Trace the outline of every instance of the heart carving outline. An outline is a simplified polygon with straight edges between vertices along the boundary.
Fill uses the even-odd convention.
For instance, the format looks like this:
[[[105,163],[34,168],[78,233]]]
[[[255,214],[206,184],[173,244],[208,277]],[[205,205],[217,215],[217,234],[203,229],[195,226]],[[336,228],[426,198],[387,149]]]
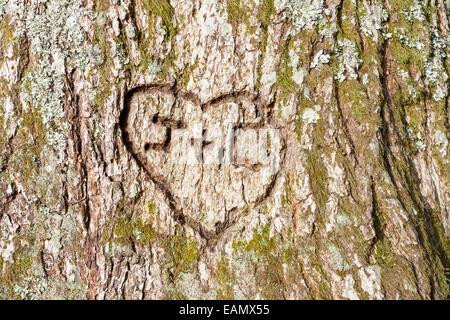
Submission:
[[[155,83],[138,86],[129,90],[125,90],[123,108],[120,114],[119,120],[122,136],[122,141],[127,150],[138,165],[161,192],[164,196],[170,209],[174,214],[173,219],[181,225],[187,225],[202,238],[208,242],[218,239],[220,235],[235,224],[244,215],[252,208],[259,206],[270,196],[280,173],[275,173],[264,192],[250,205],[246,204],[244,208],[234,208],[226,212],[224,221],[218,221],[215,225],[215,230],[209,230],[200,222],[185,214],[177,199],[173,192],[170,184],[165,177],[155,171],[153,167],[142,154],[130,138],[129,129],[129,117],[132,110],[132,100],[134,95],[143,93],[148,94],[162,93],[172,95],[176,100],[183,99],[200,106],[202,112],[228,102],[239,102],[245,100],[253,104],[258,112],[260,112],[263,123],[250,123],[246,126],[253,128],[263,127],[270,124],[274,102],[264,103],[259,96],[247,91],[236,91],[213,98],[201,104],[199,97],[194,92],[183,92],[176,89],[175,84],[161,84]],[[185,124],[178,120],[158,116],[152,119],[153,123],[159,123],[171,129],[177,129],[184,128]],[[159,149],[167,151],[168,146],[170,142],[170,132],[166,136],[166,140],[160,143],[156,143],[152,145],[146,144],[145,149]],[[285,155],[286,144],[281,134],[280,162],[278,166],[283,167]]]

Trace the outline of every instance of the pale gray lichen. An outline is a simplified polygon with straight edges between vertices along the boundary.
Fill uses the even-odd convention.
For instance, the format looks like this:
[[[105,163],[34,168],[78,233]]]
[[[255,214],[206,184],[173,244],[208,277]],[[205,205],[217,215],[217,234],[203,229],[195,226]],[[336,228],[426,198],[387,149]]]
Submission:
[[[280,12],[286,8],[286,5],[288,0],[274,0],[274,6],[277,12]]]
[[[153,61],[150,61],[147,69],[150,74],[153,77],[151,78],[156,78],[158,73],[159,73],[163,70]]]
[[[297,85],[301,85],[307,73],[303,68],[298,68],[299,63],[300,59],[298,55],[296,53],[294,49],[290,49],[289,52],[289,57],[288,66],[292,68],[292,79]]]
[[[360,10],[362,13],[360,20],[360,29],[366,36],[370,37],[373,41],[378,42],[378,31],[383,29],[383,23],[387,21],[389,17],[388,12],[380,5],[375,4],[373,5],[367,5],[365,2],[364,5]]]
[[[330,260],[333,269],[337,271],[344,271],[350,269],[350,265],[346,262],[344,258],[343,258],[339,248],[335,245],[331,244],[328,248],[331,254],[331,262]]]
[[[215,291],[211,290],[205,293],[202,289],[201,284],[196,274],[192,273],[181,273],[177,281],[177,289],[181,295],[182,294],[184,298],[189,300],[198,299],[207,299],[211,300],[215,298]]]
[[[446,156],[447,154],[448,140],[446,136],[442,131],[438,130],[435,132],[434,139],[435,145],[439,146],[443,145],[442,146],[441,152],[443,156]]]
[[[408,35],[406,30],[403,28],[395,28],[394,30],[394,34],[402,44],[403,44],[410,48],[414,48],[418,50],[422,50],[425,48],[425,44],[423,43],[418,39],[413,38],[413,37]]]
[[[304,96],[306,100],[311,101],[310,91],[308,87],[305,87],[303,91],[303,96]]]
[[[409,96],[413,99],[415,99],[418,97],[418,93],[417,92],[412,84],[412,82],[408,72],[400,68],[398,68],[397,71],[398,73],[404,81],[406,87],[408,91]]]
[[[336,216],[336,220],[337,224],[345,226],[348,226],[352,224],[351,220],[349,218],[346,214],[342,213],[338,213]]]
[[[418,150],[422,150],[422,151],[426,149],[426,145],[424,141],[424,137],[422,133],[420,132],[415,133],[413,129],[409,128],[407,128],[406,133],[408,138],[415,143],[415,145]]]
[[[347,226],[351,226],[352,224],[352,222],[348,216],[344,213],[338,213],[336,216],[336,225],[334,226],[334,230],[337,232],[339,232],[341,228],[342,227]]]
[[[347,274],[344,279],[344,281],[342,291],[342,296],[345,298],[352,300],[359,300],[358,294],[357,293],[354,288],[355,284],[355,281],[352,276],[353,275]]]
[[[330,59],[330,55],[328,54],[324,54],[324,50],[319,50],[315,55],[312,62],[311,61],[310,68],[312,69],[316,69],[320,70],[323,64],[325,64],[329,63]]]
[[[123,66],[129,64],[129,57],[127,51],[124,47],[124,43],[114,40],[112,40],[109,42],[111,46],[111,56],[113,57],[113,61],[116,69],[118,70],[123,68]]]
[[[163,36],[163,38],[166,34],[167,33],[165,29],[162,25],[162,19],[159,19],[157,24],[156,25],[156,33],[157,33]]]
[[[48,282],[46,278],[40,276],[40,274],[31,275],[25,276],[21,279],[26,285],[19,284],[15,284],[13,288],[13,292],[22,300],[37,300],[41,299],[42,295],[48,287]]]
[[[426,145],[423,141],[420,141],[416,142],[416,145],[417,149],[424,151],[426,149]]]
[[[330,23],[330,21],[326,19],[320,19],[319,23],[318,24],[319,31],[318,31],[320,35],[326,38],[333,38],[334,34],[338,31],[337,26],[335,23]],[[328,16],[327,11],[328,10],[329,12],[329,9],[325,9],[324,11]]]
[[[443,100],[448,94],[448,76],[444,66],[441,60],[437,57],[433,57],[431,61],[425,61],[425,73],[426,77],[430,83],[434,84],[433,92],[432,96],[433,100],[438,101]]]
[[[427,59],[424,64],[425,66],[425,75],[429,82],[435,86],[432,89],[432,96],[433,100],[438,101],[443,100],[448,94],[448,75],[445,66],[445,61],[447,57],[447,53],[450,46],[450,42],[446,39],[440,35],[436,28],[432,28],[431,33],[431,44],[433,57],[431,59]]]
[[[323,15],[324,7],[323,0],[286,0],[286,6],[288,15],[292,22],[295,28],[299,30],[308,30],[313,28],[321,19]]]
[[[92,46],[85,41],[84,33],[78,21],[82,15],[87,16],[89,11],[83,8],[81,0],[70,1],[66,0],[33,0],[30,5],[26,7],[24,14],[25,20],[16,31],[16,38],[25,36],[30,39],[30,51],[37,59],[38,64],[34,66],[34,70],[26,74],[22,81],[20,97],[22,103],[25,107],[32,106],[38,110],[46,127],[47,141],[58,153],[60,162],[64,159],[64,153],[66,142],[65,133],[67,129],[63,123],[64,111],[61,100],[64,95],[64,75],[76,68],[87,71],[93,63],[101,63],[102,59],[98,57],[99,49]],[[45,9],[37,15],[37,6],[42,3],[46,3]]]
[[[362,83],[363,85],[367,85],[369,81],[369,76],[366,72],[362,77]]]
[[[316,106],[315,109],[310,108],[306,108],[303,113],[302,118],[304,122],[308,124],[315,123],[320,119],[320,116],[318,112],[316,112],[320,110],[320,107]]]
[[[352,79],[358,79],[358,74],[357,72],[362,62],[357,51],[355,43],[347,39],[337,41],[336,54],[338,58],[338,67],[335,75],[335,79],[340,82],[344,81],[348,76]]]
[[[446,35],[448,36],[446,38],[440,35],[439,31],[434,27],[431,30],[431,42],[433,53],[433,55],[439,59],[444,60],[446,59],[447,55],[448,49],[450,49],[450,35]]]
[[[381,268],[376,265],[372,266],[368,266],[367,268],[360,268],[358,272],[361,282],[361,287],[365,292],[369,294],[370,299],[376,298],[378,299],[382,299],[382,296],[380,292],[381,288]]]
[[[414,22],[414,19],[420,21],[420,22],[425,21],[426,18],[425,17],[423,13],[422,7],[417,0],[416,0],[413,5],[408,8],[408,10],[402,10],[401,12],[411,24],[412,23]]]
[[[393,34],[389,32],[383,32],[382,35],[384,40],[388,40],[393,38]]]
[[[127,26],[125,28],[125,32],[128,38],[134,38],[136,34],[135,29],[132,24],[127,24]]]
[[[268,86],[272,86],[277,81],[278,77],[276,72],[274,71],[272,72],[263,74],[261,78],[261,82],[266,84]]]
[[[426,144],[424,142],[424,137],[421,132],[418,132],[416,136],[417,139],[416,146],[419,150],[423,150],[422,151],[426,149]]]
[[[8,2],[8,0],[0,0],[0,22],[1,22],[5,13]]]

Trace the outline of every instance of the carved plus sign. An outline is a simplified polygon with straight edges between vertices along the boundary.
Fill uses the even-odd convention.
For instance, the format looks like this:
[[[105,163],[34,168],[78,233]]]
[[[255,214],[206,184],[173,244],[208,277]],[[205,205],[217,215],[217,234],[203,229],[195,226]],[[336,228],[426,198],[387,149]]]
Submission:
[[[196,138],[192,137],[190,141],[191,146],[195,148],[196,152],[196,158],[199,163],[203,163],[204,155],[204,151],[205,147],[213,143],[214,142],[208,139],[207,138],[207,130],[203,130],[202,134],[200,138]]]

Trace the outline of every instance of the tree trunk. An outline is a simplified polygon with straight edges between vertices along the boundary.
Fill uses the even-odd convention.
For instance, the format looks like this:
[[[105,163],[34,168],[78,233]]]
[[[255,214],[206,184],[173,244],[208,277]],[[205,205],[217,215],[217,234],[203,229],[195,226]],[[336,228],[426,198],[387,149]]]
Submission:
[[[448,299],[449,256],[449,89],[449,0],[58,0],[0,0],[0,298],[9,299],[206,299]]]

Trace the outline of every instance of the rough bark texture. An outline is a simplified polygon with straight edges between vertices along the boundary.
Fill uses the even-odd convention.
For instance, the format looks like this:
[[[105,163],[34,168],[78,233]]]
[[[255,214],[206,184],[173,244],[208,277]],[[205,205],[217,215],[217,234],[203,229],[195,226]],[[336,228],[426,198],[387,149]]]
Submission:
[[[128,299],[225,298],[260,299],[447,299],[449,294],[449,92],[449,0],[0,0],[0,298],[39,299],[49,298]]]

